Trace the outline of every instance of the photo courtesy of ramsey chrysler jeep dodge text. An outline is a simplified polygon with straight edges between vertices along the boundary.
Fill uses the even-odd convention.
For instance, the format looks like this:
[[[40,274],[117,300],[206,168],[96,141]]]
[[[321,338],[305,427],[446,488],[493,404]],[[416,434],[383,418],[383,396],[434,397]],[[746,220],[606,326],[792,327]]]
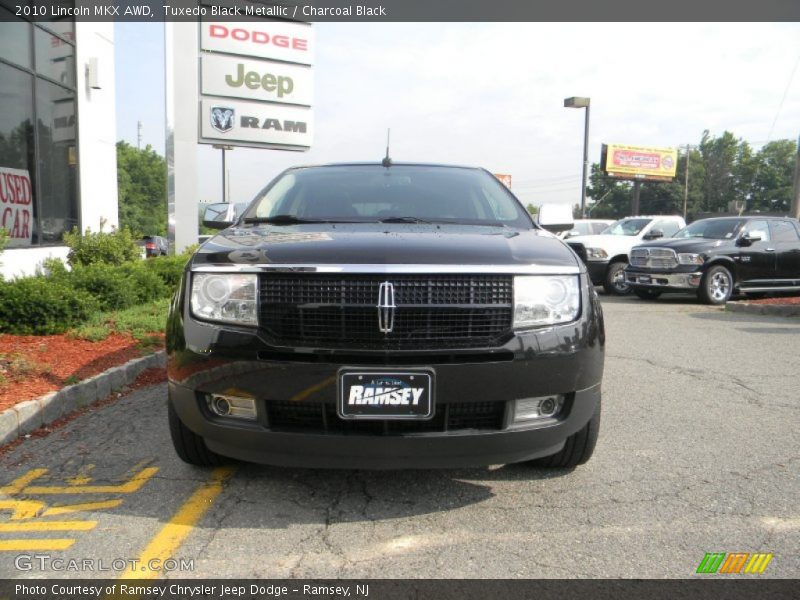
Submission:
[[[541,227],[572,228],[541,217],[538,226],[508,189],[483,169],[421,164],[394,164],[386,158],[383,163],[292,168],[277,176],[234,222],[208,220],[205,224],[225,230],[203,244],[188,263],[167,322],[170,432],[178,455],[192,465],[215,465],[225,457],[284,466],[350,468],[412,468],[474,466],[529,461],[541,467],[575,467],[591,458],[599,431],[605,336],[602,310],[584,265],[562,241]],[[210,218],[226,218],[232,211],[209,207]]]

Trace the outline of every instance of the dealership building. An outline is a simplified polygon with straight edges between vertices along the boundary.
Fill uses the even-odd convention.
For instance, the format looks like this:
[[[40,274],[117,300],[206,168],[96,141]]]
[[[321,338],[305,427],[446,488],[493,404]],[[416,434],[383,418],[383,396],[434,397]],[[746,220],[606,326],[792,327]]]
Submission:
[[[109,231],[118,224],[114,50],[114,24],[77,22],[66,20],[35,23],[16,18],[0,4],[0,225],[10,232],[8,242],[0,257],[0,273],[7,278],[33,273],[46,257],[67,257],[62,235],[73,228]]]

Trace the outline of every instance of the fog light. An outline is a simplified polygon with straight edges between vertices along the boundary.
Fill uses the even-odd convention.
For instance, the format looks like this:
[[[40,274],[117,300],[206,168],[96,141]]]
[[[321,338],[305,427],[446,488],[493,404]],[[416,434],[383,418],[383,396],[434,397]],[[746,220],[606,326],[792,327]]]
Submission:
[[[220,395],[212,395],[207,398],[207,403],[211,411],[217,415],[227,417],[249,420],[256,420],[256,408],[254,399],[234,396]]]
[[[514,402],[513,415],[513,423],[553,417],[560,411],[563,405],[564,399],[564,395],[553,395],[551,396],[519,399]]]

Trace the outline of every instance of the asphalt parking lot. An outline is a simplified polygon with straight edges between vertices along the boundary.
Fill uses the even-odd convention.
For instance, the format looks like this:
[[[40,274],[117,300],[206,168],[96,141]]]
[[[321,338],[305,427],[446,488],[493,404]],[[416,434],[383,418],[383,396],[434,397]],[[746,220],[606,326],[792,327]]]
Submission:
[[[706,552],[767,552],[775,555],[762,575],[731,575],[727,577],[797,577],[800,572],[800,446],[797,368],[800,351],[800,320],[732,313],[679,298],[651,302],[603,297],[608,335],[601,435],[593,461],[573,471],[545,471],[519,465],[463,470],[382,472],[294,470],[240,464],[211,472],[189,467],[175,457],[168,438],[164,384],[138,390],[45,436],[29,439],[0,458],[0,577],[105,577],[122,575],[148,577],[489,577],[692,577]],[[183,560],[188,570],[163,572],[138,565],[130,572],[104,570],[134,559],[169,559]],[[95,561],[86,571],[58,571],[71,559]]]

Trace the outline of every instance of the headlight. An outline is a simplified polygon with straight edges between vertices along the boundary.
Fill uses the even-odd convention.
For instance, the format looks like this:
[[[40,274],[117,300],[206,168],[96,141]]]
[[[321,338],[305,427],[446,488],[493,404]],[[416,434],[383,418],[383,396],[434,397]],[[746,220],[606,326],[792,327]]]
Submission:
[[[191,309],[193,314],[201,319],[248,325],[257,325],[257,274],[228,274],[194,273],[192,279]]]
[[[588,260],[602,260],[608,258],[607,253],[601,248],[596,248],[588,247],[585,248]]]
[[[705,259],[702,254],[680,253],[676,256],[678,257],[678,262],[683,265],[702,265]]]
[[[515,328],[557,324],[569,322],[577,318],[580,305],[579,280],[577,276],[517,276],[514,280],[514,324]]]

